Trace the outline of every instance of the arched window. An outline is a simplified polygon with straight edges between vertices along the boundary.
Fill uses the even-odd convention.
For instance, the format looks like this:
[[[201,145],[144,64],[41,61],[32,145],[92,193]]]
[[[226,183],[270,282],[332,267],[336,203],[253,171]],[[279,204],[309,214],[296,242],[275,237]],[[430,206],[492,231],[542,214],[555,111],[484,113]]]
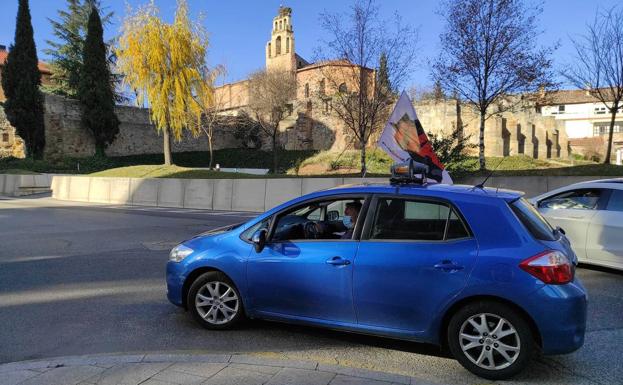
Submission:
[[[276,39],[276,55],[280,55],[281,53],[281,36],[278,36]]]
[[[272,43],[269,42],[268,45],[268,56],[269,58],[272,57]]]
[[[305,92],[304,90],[305,94],[305,98],[309,98],[310,93],[309,84],[310,83],[306,83],[305,86]]]
[[[274,29],[277,30],[278,24],[276,20],[275,22]]]
[[[325,79],[322,79],[319,84],[319,93],[322,95],[326,94],[325,93]]]
[[[342,83],[340,84],[338,89],[339,93],[347,93],[348,91],[346,83]]]
[[[279,28],[280,30],[283,29],[283,21],[280,21],[279,24]]]
[[[285,52],[288,53],[290,52],[290,39],[288,36],[286,39],[286,43]]]

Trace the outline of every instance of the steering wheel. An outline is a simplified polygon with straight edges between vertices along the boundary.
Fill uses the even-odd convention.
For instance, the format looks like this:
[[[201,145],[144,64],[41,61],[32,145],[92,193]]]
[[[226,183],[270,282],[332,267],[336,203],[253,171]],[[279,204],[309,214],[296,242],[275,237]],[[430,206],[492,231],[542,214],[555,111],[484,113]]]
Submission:
[[[311,221],[308,222],[304,224],[304,231],[306,239],[318,239],[320,235],[320,231],[319,231],[315,222]]]

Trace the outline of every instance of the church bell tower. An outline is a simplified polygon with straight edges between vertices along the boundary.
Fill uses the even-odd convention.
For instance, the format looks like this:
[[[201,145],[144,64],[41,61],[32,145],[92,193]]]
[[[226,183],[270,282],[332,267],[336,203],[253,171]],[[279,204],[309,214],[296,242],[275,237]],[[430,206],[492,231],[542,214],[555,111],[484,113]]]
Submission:
[[[277,16],[273,18],[271,39],[266,46],[266,70],[290,71],[294,72],[296,69],[296,60],[293,29],[291,21],[292,9],[284,6],[279,8]]]

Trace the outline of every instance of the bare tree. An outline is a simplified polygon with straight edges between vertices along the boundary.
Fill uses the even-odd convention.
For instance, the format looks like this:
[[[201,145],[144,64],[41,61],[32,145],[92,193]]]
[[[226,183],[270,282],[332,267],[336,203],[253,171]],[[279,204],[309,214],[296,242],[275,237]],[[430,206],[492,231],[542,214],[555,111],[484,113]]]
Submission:
[[[342,120],[346,128],[356,140],[361,152],[361,169],[362,177],[366,172],[366,148],[372,135],[382,127],[389,115],[391,107],[395,100],[394,90],[400,89],[408,75],[415,59],[417,32],[409,26],[402,25],[400,16],[396,13],[392,20],[382,20],[379,15],[379,10],[375,0],[355,0],[348,14],[339,14],[323,13],[320,17],[322,27],[328,33],[329,38],[318,51],[319,60],[329,64],[322,67],[322,74],[326,82],[326,88],[320,87],[321,98],[331,101],[331,107],[336,116]],[[341,60],[331,62],[328,58],[338,58]],[[379,66],[382,71],[375,71]]]
[[[541,6],[527,6],[523,0],[443,0],[439,13],[446,21],[445,31],[440,35],[442,51],[433,65],[433,77],[447,91],[458,96],[475,107],[480,116],[479,149],[480,170],[485,170],[485,121],[492,115],[514,107],[522,98],[506,98],[512,94],[534,92],[540,88],[548,90],[554,86],[551,55],[555,48],[538,48],[537,39],[541,32],[537,25],[537,17],[542,11]],[[496,107],[494,113],[489,113],[492,105]]]
[[[222,124],[227,120],[223,115],[223,111],[225,103],[225,94],[222,92],[217,92],[214,86],[218,77],[226,75],[226,67],[218,65],[213,69],[203,68],[201,81],[202,86],[197,88],[198,92],[192,96],[199,107],[200,118],[196,120],[199,125],[199,129],[205,134],[208,140],[209,160],[209,168],[212,169],[214,161],[213,150],[213,141],[215,128]]]
[[[610,164],[614,127],[617,114],[623,106],[623,8],[614,7],[608,10],[598,12],[592,24],[588,25],[588,33],[577,40],[573,40],[576,52],[574,62],[563,74],[569,81],[577,87],[586,90],[606,107],[611,116],[607,148],[604,164]]]
[[[296,96],[296,78],[294,73],[288,71],[270,70],[271,71],[263,70],[252,74],[249,80],[249,106],[264,133],[271,138],[273,157],[273,172],[277,173],[277,141],[279,133],[279,125],[290,113],[294,108],[293,104]]]

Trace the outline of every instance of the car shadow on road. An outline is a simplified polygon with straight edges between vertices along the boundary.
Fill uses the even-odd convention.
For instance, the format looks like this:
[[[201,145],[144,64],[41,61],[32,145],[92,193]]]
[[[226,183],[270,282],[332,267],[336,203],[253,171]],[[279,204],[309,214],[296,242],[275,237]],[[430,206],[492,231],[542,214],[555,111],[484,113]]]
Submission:
[[[246,329],[263,330],[268,332],[277,331],[295,334],[301,334],[309,338],[314,338],[331,339],[339,343],[363,345],[370,347],[380,348],[445,358],[453,358],[448,351],[436,345],[369,335],[351,332],[334,330],[305,325],[289,324],[271,321],[257,320],[249,320],[241,327]]]

